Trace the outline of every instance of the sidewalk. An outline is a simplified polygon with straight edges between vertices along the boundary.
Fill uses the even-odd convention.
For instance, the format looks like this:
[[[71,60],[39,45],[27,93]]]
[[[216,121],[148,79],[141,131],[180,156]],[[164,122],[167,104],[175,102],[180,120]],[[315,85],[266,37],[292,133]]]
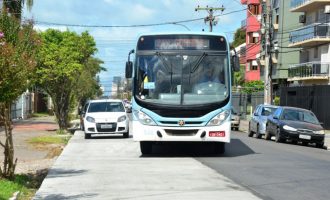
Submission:
[[[54,116],[48,116],[44,117],[30,118],[22,120],[17,120],[13,121],[13,138],[15,158],[17,158],[18,161],[15,172],[18,174],[21,173],[34,173],[40,170],[48,169],[51,165],[52,166],[57,157],[54,156],[56,145],[44,146],[37,145],[39,146],[32,145],[29,141],[33,138],[42,136],[49,136],[56,135],[56,130],[58,129],[58,125],[55,121]],[[4,141],[5,136],[4,129],[0,129],[0,140]],[[4,154],[0,152],[0,163],[2,163],[4,158]],[[2,150],[2,146],[0,149]]]
[[[248,133],[249,120],[242,120],[241,119],[240,124],[239,130],[243,132]],[[330,130],[325,130],[325,138],[324,145],[327,150],[330,150]]]

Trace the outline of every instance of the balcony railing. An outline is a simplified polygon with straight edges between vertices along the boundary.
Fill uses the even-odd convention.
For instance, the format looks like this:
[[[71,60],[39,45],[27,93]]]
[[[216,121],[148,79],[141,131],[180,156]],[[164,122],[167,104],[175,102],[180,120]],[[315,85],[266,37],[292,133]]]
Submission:
[[[293,9],[305,4],[313,0],[291,0],[290,8]]]
[[[302,63],[294,65],[291,65],[288,70],[288,80],[299,80],[324,79],[328,79],[329,77],[329,72],[330,62],[309,62],[305,63]]]
[[[295,43],[316,38],[330,38],[330,36],[329,23],[316,23],[309,25],[298,29],[290,33],[290,43]]]

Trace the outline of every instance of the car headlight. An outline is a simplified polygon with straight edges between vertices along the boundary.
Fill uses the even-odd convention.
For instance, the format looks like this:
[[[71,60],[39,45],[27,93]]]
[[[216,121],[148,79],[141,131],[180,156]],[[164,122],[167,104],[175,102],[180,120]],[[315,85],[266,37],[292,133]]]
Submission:
[[[93,117],[87,116],[86,119],[88,122],[95,123],[95,119]]]
[[[122,122],[126,120],[126,116],[125,115],[120,117],[119,117],[117,121],[118,122]]]
[[[213,126],[220,125],[227,119],[230,114],[231,113],[227,110],[224,111],[215,116],[214,118],[209,121],[207,125],[209,126]]]
[[[141,123],[144,125],[156,125],[156,124],[148,115],[141,111],[137,110],[135,110],[134,113],[135,116],[139,121]]]
[[[288,131],[291,131],[296,132],[297,130],[297,129],[287,125],[284,125],[283,128],[284,129]]]
[[[325,134],[325,131],[324,130],[320,130],[318,131],[314,131],[314,134],[321,134],[321,135]]]

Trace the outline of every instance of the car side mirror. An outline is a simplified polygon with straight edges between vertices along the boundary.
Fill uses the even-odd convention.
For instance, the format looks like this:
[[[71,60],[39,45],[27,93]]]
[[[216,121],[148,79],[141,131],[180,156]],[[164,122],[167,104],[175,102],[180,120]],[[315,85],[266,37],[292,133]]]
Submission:
[[[278,117],[277,116],[273,116],[273,119],[278,119]]]
[[[127,78],[132,78],[133,64],[131,61],[127,61],[126,63],[125,76]]]
[[[258,113],[254,113],[254,116],[258,116]]]

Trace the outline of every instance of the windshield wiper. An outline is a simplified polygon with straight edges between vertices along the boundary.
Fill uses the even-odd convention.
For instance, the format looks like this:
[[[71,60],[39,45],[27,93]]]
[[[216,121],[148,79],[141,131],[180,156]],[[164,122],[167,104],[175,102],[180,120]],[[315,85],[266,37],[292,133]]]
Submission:
[[[170,63],[171,65],[171,67],[169,67],[165,59],[164,58],[163,54],[159,53],[161,52],[157,52],[155,53],[157,57],[159,57],[161,61],[165,67],[167,71],[170,75],[170,90],[172,90],[173,73],[172,68],[172,63]]]
[[[190,72],[190,73],[194,73],[197,69],[202,61],[207,55],[207,53],[203,52],[203,54],[198,58],[196,63]]]
[[[172,73],[171,69],[168,65],[165,59],[164,58],[163,54],[159,53],[161,52],[156,52],[155,55],[160,58],[161,61],[165,67],[167,71],[167,72]]]

